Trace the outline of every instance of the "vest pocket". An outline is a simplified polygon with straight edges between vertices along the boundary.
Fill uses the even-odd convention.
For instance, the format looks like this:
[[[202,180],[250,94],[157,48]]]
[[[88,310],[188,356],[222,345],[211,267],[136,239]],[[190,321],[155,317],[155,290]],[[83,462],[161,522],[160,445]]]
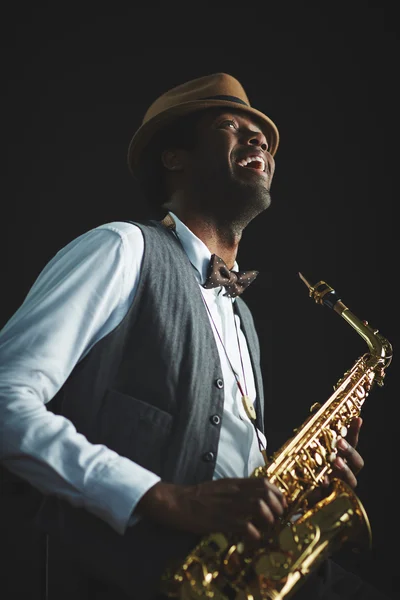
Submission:
[[[162,466],[166,458],[168,442],[172,426],[173,419],[172,415],[156,407],[134,397],[114,390],[108,390],[103,400],[99,415],[98,442],[104,444],[113,450],[161,476],[162,472]]]

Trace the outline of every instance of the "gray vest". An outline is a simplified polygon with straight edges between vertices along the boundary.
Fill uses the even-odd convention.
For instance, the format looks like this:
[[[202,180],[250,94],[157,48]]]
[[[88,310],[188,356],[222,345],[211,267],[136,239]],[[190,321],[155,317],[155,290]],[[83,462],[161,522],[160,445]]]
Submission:
[[[184,484],[198,483],[212,478],[217,454],[221,422],[224,398],[223,377],[216,344],[192,265],[175,235],[156,220],[137,224],[142,230],[144,238],[144,255],[138,289],[128,313],[119,325],[96,345],[77,366],[51,404],[74,423],[77,429],[94,443],[101,443],[159,475],[165,481]],[[151,599],[165,565],[173,555],[184,556],[197,542],[196,537],[171,531],[159,525],[143,520],[120,536],[109,526],[83,509],[74,507],[54,497],[47,497],[36,520],[40,527],[60,537],[96,576],[100,574],[141,600]],[[263,391],[258,340],[251,314],[243,300],[239,298],[234,303],[248,344],[256,381],[258,426],[263,431]]]

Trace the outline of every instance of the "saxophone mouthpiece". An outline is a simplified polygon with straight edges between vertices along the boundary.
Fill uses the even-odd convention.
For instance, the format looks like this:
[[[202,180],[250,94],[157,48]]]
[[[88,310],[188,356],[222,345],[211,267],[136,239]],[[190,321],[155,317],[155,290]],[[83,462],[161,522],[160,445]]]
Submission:
[[[310,291],[311,292],[313,288],[312,287],[311,285],[302,274],[302,273],[299,272],[298,274],[301,280],[303,281]]]
[[[305,277],[299,272],[298,274],[300,278],[305,284],[309,291],[309,296],[318,304],[324,304],[330,308],[334,308],[337,303],[340,302],[341,309],[346,308],[341,302],[336,294],[335,290],[331,287],[324,281],[320,281],[313,286],[309,283]]]

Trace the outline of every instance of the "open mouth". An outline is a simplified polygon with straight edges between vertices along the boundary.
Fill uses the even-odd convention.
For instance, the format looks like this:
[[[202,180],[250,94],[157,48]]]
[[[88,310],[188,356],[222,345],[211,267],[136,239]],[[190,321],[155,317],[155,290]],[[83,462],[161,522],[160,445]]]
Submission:
[[[253,156],[250,156],[240,160],[236,162],[239,166],[254,170],[265,172],[266,172],[266,164],[263,158],[257,155]]]

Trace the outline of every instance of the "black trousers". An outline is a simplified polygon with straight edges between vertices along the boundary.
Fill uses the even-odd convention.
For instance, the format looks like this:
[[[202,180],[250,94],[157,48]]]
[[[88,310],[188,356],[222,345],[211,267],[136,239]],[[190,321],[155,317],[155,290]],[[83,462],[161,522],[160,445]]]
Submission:
[[[308,577],[302,586],[289,600],[394,600],[394,596],[389,596],[375,588],[370,584],[355,574],[346,570],[333,560],[329,559],[323,563],[319,569]],[[49,581],[48,600],[98,600],[142,600],[141,598],[127,595],[122,591],[102,581],[91,578],[81,572],[75,566],[68,577],[64,571],[64,577],[56,579],[56,573],[50,574]],[[165,596],[157,595],[151,600],[168,600]]]

